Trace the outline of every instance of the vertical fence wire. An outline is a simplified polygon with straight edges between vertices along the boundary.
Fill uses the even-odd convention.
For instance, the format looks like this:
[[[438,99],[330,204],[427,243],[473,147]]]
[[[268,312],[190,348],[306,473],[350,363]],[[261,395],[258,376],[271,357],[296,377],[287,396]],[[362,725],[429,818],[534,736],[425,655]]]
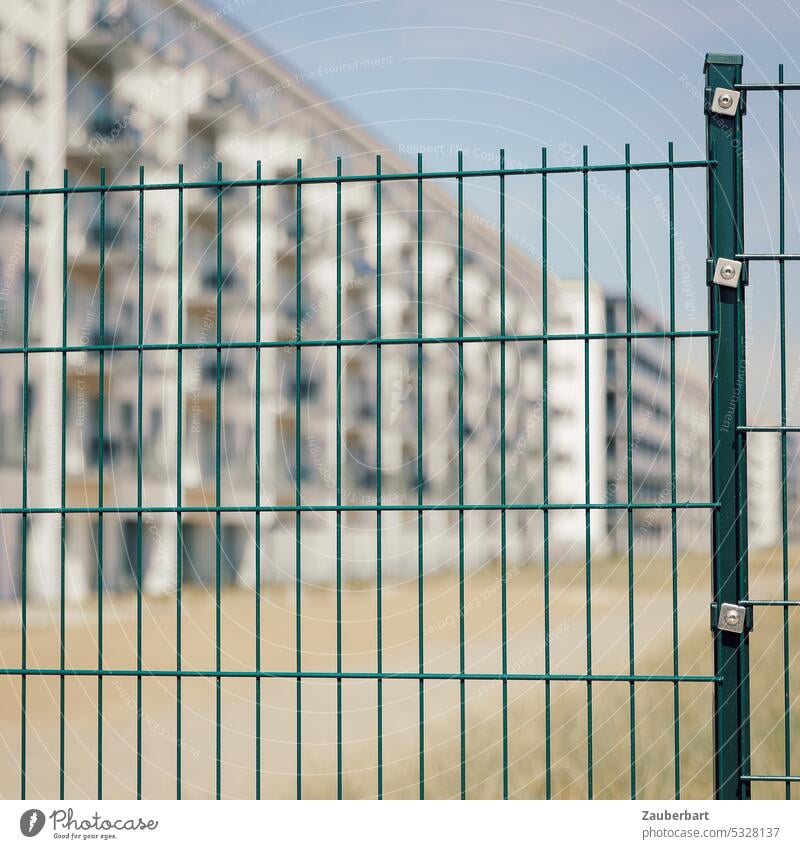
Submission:
[[[591,503],[590,402],[590,382],[589,378],[590,356],[590,284],[589,261],[589,196],[588,147],[583,146],[583,265],[584,359],[584,461],[585,475],[584,479],[585,518],[586,658],[587,690],[587,795],[589,799],[593,798],[593,712],[592,671],[592,640],[591,569],[592,562],[591,547],[591,511],[588,505]]]
[[[144,304],[144,188],[138,194],[138,273],[137,364],[137,477],[136,486],[137,508],[136,549],[136,621],[137,625],[136,648],[136,665],[138,674],[136,681],[136,797],[141,800],[142,792],[142,598],[142,498],[143,473],[142,464],[143,390],[143,352]],[[144,186],[144,166],[139,167],[139,185]]]
[[[382,353],[382,335],[382,239],[381,217],[382,213],[382,184],[379,179],[376,183],[376,327],[377,334],[376,353],[376,536],[376,606],[377,708],[377,796],[380,800],[383,796],[383,650],[382,559]],[[381,158],[379,154],[376,158],[376,175],[381,176]]]
[[[541,151],[541,220],[542,260],[542,404],[542,485],[544,510],[543,511],[543,573],[545,706],[545,794],[547,799],[552,798],[552,746],[551,733],[550,626],[550,512],[548,508],[549,500],[549,442],[548,397],[549,390],[548,363],[549,352],[548,339],[549,328],[548,319],[548,259],[547,150],[544,146]]]
[[[67,525],[66,502],[66,461],[68,420],[67,419],[67,356],[66,349],[68,337],[68,226],[69,194],[65,191],[63,196],[62,219],[62,297],[61,334],[63,351],[61,357],[61,446],[60,479],[60,504],[62,512],[60,518],[59,621],[59,659],[61,670],[59,685],[59,799],[63,800],[65,796],[66,762],[66,727],[65,723],[66,697],[66,679],[63,671],[66,663],[66,545]],[[64,169],[64,189],[69,185],[68,170]]]
[[[467,791],[466,754],[466,682],[464,678],[465,670],[465,532],[464,499],[464,378],[463,342],[464,330],[464,288],[463,181],[463,151],[458,151],[458,179],[457,281],[458,352],[458,534],[459,562],[458,570],[459,592],[459,669],[461,677],[459,681],[460,702],[460,798],[465,800]]]
[[[634,591],[634,517],[632,504],[634,500],[633,475],[632,406],[632,375],[633,365],[632,342],[632,249],[631,226],[631,169],[625,169],[625,278],[626,294],[625,299],[626,317],[625,322],[626,332],[626,489],[628,506],[626,511],[627,529],[628,605],[629,673],[632,679],[629,684],[630,758],[630,785],[631,799],[636,799],[636,730],[635,685],[633,678],[635,674]],[[630,145],[626,143],[624,152],[626,165],[630,165]]]
[[[301,396],[300,391],[302,359],[302,348],[300,344],[302,333],[302,263],[301,255],[302,217],[302,160],[298,158],[296,169],[295,226],[296,232],[295,255],[296,334],[295,359],[295,465],[294,472],[295,494],[295,558],[296,668],[297,675],[296,688],[296,796],[299,801],[302,797],[302,609],[302,592],[301,513],[300,509],[302,497],[301,487],[302,473],[301,432]]]
[[[99,332],[100,348],[98,352],[98,463],[97,536],[97,662],[99,671],[103,671],[104,657],[104,647],[103,643],[104,619],[103,601],[105,592],[105,583],[103,565],[104,543],[104,432],[105,340],[105,253],[106,177],[105,168],[100,168],[99,217]],[[103,713],[104,676],[99,674],[97,680],[97,794],[98,800],[103,798]]]
[[[216,341],[215,434],[215,649],[217,674],[215,683],[216,703],[216,798],[221,799],[222,741],[222,713],[221,660],[221,571],[222,549],[221,496],[222,405],[222,306],[223,270],[222,266],[223,248],[222,240],[223,218],[222,162],[217,162],[216,218]]]
[[[669,254],[668,261],[669,295],[670,403],[670,495],[672,503],[670,510],[672,610],[672,664],[674,677],[673,688],[674,790],[675,799],[679,801],[681,794],[680,755],[680,708],[679,669],[679,610],[677,509],[674,505],[677,501],[676,426],[676,388],[675,381],[676,359],[676,338],[675,255],[675,213],[674,190],[674,168],[670,167],[668,171],[668,228]],[[673,143],[668,144],[668,160],[671,164],[674,158]]]
[[[21,659],[23,669],[27,668],[28,630],[28,551],[27,547],[28,535],[28,460],[29,396],[29,349],[30,265],[30,171],[26,170],[25,175],[24,224],[24,246],[23,273],[24,277],[23,332],[23,372],[22,395],[23,418],[22,441],[22,472],[21,561]],[[25,800],[27,789],[27,676],[23,674],[21,681],[21,799]]]
[[[506,309],[505,201],[505,151],[500,149],[499,228],[499,253],[500,313],[499,317],[500,333],[500,488],[501,514],[501,669],[504,676],[508,674],[507,591],[507,522],[506,499]],[[502,684],[502,778],[503,798],[507,800],[509,792],[508,758],[508,682],[504,677]]]
[[[176,630],[176,735],[176,798],[181,800],[182,792],[182,682],[182,625],[183,617],[182,594],[183,572],[183,554],[182,471],[183,405],[183,271],[184,249],[184,189],[178,188],[177,232],[177,336],[178,346],[176,354],[177,360],[177,410],[176,433]],[[178,179],[181,187],[183,183],[183,163],[178,165]]]
[[[255,390],[254,435],[255,467],[254,490],[256,511],[254,515],[255,577],[255,666],[256,673],[255,684],[255,797],[258,801],[261,797],[262,720],[261,713],[262,685],[261,675],[261,618],[262,596],[261,546],[261,372],[262,270],[262,248],[261,244],[262,216],[262,188],[259,182],[256,187],[255,210],[256,238],[255,271],[255,332],[256,338],[255,361]],[[256,180],[261,181],[261,160],[256,162]]]
[[[336,169],[337,176],[336,189],[336,441],[336,637],[336,667],[338,675],[336,685],[337,727],[337,799],[343,799],[343,720],[342,641],[342,461],[342,285],[342,158],[337,156]]]
[[[787,460],[787,430],[786,339],[786,320],[785,263],[782,258],[778,263],[779,277],[780,372],[780,426],[781,500],[781,525],[782,591],[784,601],[789,599],[788,509]],[[782,613],[784,706],[783,711],[784,737],[784,769],[787,776],[791,774],[790,669],[789,636],[789,608],[784,604]],[[778,115],[779,251],[780,255],[785,252],[785,160],[784,91],[778,90]],[[792,784],[788,779],[785,783],[785,798],[790,801],[792,793]],[[784,83],[784,66],[780,63],[778,70],[779,85]]]
[[[419,797],[422,801],[425,797],[425,708],[424,657],[424,513],[422,508],[424,496],[423,429],[423,334],[423,180],[420,176],[417,181],[417,337],[417,470],[416,493],[419,507],[417,513],[418,555],[417,601],[418,605],[418,672],[420,677],[418,686],[419,710]],[[423,160],[421,152],[417,159],[417,174],[423,174]]]

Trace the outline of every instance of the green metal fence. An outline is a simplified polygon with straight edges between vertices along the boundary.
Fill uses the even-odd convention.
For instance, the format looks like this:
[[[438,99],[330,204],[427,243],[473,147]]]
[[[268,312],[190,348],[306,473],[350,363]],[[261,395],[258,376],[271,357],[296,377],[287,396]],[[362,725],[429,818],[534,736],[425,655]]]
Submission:
[[[785,111],[784,92],[800,89],[800,85],[784,83],[783,66],[779,66],[777,82],[746,84],[741,80],[741,55],[708,55],[706,65],[709,156],[718,161],[709,174],[709,238],[711,259],[730,258],[742,263],[741,281],[747,283],[748,265],[756,261],[778,264],[779,309],[780,424],[755,426],[747,423],[744,314],[746,287],[726,288],[711,285],[710,324],[719,334],[712,342],[712,428],[714,493],[721,503],[713,521],[714,596],[717,606],[727,602],[743,609],[743,633],[715,631],[715,663],[722,680],[715,690],[715,779],[717,795],[723,798],[750,798],[754,782],[782,782],[787,800],[792,797],[792,784],[800,781],[800,775],[792,774],[789,611],[800,603],[790,598],[790,577],[787,448],[787,435],[799,428],[787,422],[786,263],[799,257],[786,251]],[[780,435],[781,588],[779,598],[751,600],[748,589],[747,499],[747,434],[757,432]],[[767,608],[782,608],[784,774],[752,774],[750,749],[749,634],[754,625],[754,613]],[[777,93],[778,252],[756,253],[746,250],[744,235],[743,127],[748,91]],[[732,106],[721,113],[712,106],[727,94]]]
[[[299,160],[295,177],[264,178],[258,163],[253,179],[225,180],[221,163],[215,180],[185,182],[181,167],[175,182],[147,183],[142,167],[138,184],[127,184],[72,185],[66,172],[62,187],[35,187],[26,172],[24,188],[2,190],[0,197],[24,199],[24,337],[22,346],[1,348],[2,357],[23,357],[21,507],[3,507],[1,512],[25,518],[46,512],[61,517],[59,665],[48,669],[28,664],[28,543],[23,529],[21,556],[21,654],[18,666],[4,665],[0,674],[20,679],[21,738],[19,742],[20,796],[29,792],[26,752],[29,737],[28,682],[41,675],[59,680],[59,790],[63,799],[69,762],[65,744],[68,712],[66,682],[71,676],[97,682],[96,787],[98,799],[104,794],[104,690],[109,677],[136,680],[137,726],[135,761],[137,797],[147,792],[142,780],[143,680],[154,677],[174,681],[177,730],[174,767],[176,797],[183,788],[182,687],[187,678],[201,678],[215,683],[215,796],[222,797],[223,682],[236,677],[253,682],[255,798],[262,796],[262,684],[267,678],[296,681],[296,793],[302,796],[303,684],[316,679],[336,681],[338,796],[344,795],[343,691],[352,680],[375,682],[377,719],[377,797],[383,796],[383,687],[391,680],[418,682],[419,798],[426,796],[426,687],[437,680],[459,682],[460,797],[468,796],[467,706],[471,685],[480,680],[502,685],[502,793],[509,796],[509,690],[521,681],[543,683],[546,793],[552,795],[552,684],[566,682],[585,684],[587,792],[593,797],[595,724],[592,686],[600,682],[627,683],[629,694],[630,797],[637,796],[637,695],[649,684],[671,685],[673,691],[674,795],[681,797],[681,687],[713,687],[715,794],[721,798],[747,798],[753,781],[782,781],[788,799],[799,777],[791,772],[788,609],[800,603],[788,598],[789,578],[786,453],[787,417],[785,358],[785,263],[800,256],[785,253],[785,197],[783,171],[784,92],[800,85],[777,84],[741,85],[741,57],[708,56],[706,66],[707,159],[675,160],[671,143],[663,161],[636,162],[626,146],[623,162],[593,164],[585,147],[580,164],[549,166],[545,149],[533,166],[508,168],[501,153],[499,168],[465,170],[461,154],[454,170],[425,171],[420,155],[416,172],[383,173],[379,156],[373,174],[344,174],[339,159],[334,176],[305,176]],[[294,505],[261,503],[261,438],[256,439],[254,503],[242,506],[223,503],[220,467],[224,355],[237,347],[253,352],[258,388],[264,350],[291,347],[298,376],[306,351],[327,347],[336,351],[336,502],[332,505],[306,503],[297,474]],[[587,472],[584,502],[556,503],[549,498],[548,346],[557,341],[581,341],[587,376],[592,340],[615,339],[625,344],[627,395],[626,497],[613,503],[593,503]],[[750,600],[747,592],[746,433],[744,378],[744,306],[747,263],[758,259],[779,262],[781,294],[781,423],[771,429],[782,434],[783,598],[776,601]],[[417,393],[417,498],[410,504],[382,502],[381,356],[386,345],[406,345],[416,350],[416,382],[422,387],[426,349],[441,344],[456,346],[458,361],[458,490],[456,503],[425,503],[423,491],[423,394]],[[232,671],[223,667],[221,523],[225,512],[295,515],[295,670],[264,668],[261,655],[262,602],[260,522],[255,522],[255,664],[249,671]],[[145,505],[142,496],[142,421],[143,355],[154,350],[175,354],[180,387],[186,351],[215,352],[215,503],[201,507],[181,503],[182,392],[178,391],[176,433],[177,503],[164,507]],[[183,303],[183,230],[185,193],[206,190],[216,193],[216,339],[208,342],[184,342],[182,308],[177,313],[177,343],[146,343],[143,336],[145,271],[144,210],[148,195],[157,191],[177,194],[180,231],[177,280],[178,304]],[[109,668],[104,659],[104,591],[97,592],[97,659],[95,668],[72,668],[66,664],[66,518],[74,512],[97,515],[97,586],[103,588],[104,518],[129,513],[137,522],[136,601],[136,665],[129,668]],[[45,352],[61,357],[61,412],[66,418],[68,354],[96,352],[99,364],[97,505],[86,508],[68,506],[66,492],[66,432],[61,433],[61,488],[50,505],[32,506],[28,495],[29,363]],[[635,501],[632,474],[631,374],[634,342],[643,337],[667,341],[671,366],[670,497],[662,501]],[[634,555],[634,510],[668,510],[671,522],[672,672],[660,675],[638,673],[635,662]],[[786,775],[752,775],[749,761],[748,638],[753,609],[765,604],[783,607]],[[742,126],[746,91],[765,90],[778,92],[780,155],[780,253],[768,255],[746,253],[743,237]],[[631,174],[661,171],[667,187],[669,224],[669,328],[661,332],[638,332],[632,327]],[[507,511],[540,512],[543,523],[544,672],[527,674],[509,669],[507,618]],[[500,501],[493,504],[468,504],[464,488],[464,348],[475,343],[499,343],[501,379],[500,424]],[[532,504],[506,498],[506,354],[509,347],[532,342],[542,345],[543,425],[543,499]],[[594,671],[592,648],[592,515],[605,510],[622,511],[627,524],[628,620],[629,663],[611,675]],[[684,675],[679,670],[678,515],[681,510],[709,510],[712,517],[714,674]],[[614,172],[625,175],[626,329],[612,334],[590,330],[590,175]],[[501,665],[491,673],[467,672],[465,590],[465,516],[481,509],[500,514],[501,610]],[[709,501],[679,501],[676,465],[676,344],[690,337],[707,337],[710,345],[712,489]],[[382,655],[382,516],[396,510],[417,514],[418,662],[416,671],[395,672],[385,668]],[[585,666],[570,673],[551,672],[549,522],[555,511],[581,511],[585,518]],[[384,185],[407,182],[417,189],[417,334],[407,337],[381,337],[381,198]],[[506,186],[510,180],[536,180],[542,211],[542,329],[538,334],[508,334],[506,319]],[[496,179],[499,187],[499,335],[467,335],[464,320],[464,181]],[[427,670],[424,656],[425,564],[424,514],[444,510],[458,513],[459,667],[443,673]],[[342,489],[342,351],[352,345],[373,349],[377,367],[377,472],[374,505],[346,504]],[[343,516],[358,510],[376,515],[377,667],[345,671],[342,661],[342,562]],[[548,189],[562,174],[582,178],[583,330],[557,335],[548,329],[548,262]],[[675,171],[701,169],[708,174],[709,282],[708,329],[696,331],[676,330]],[[142,539],[144,514],[169,512],[178,518],[175,667],[147,668],[142,659]],[[351,183],[369,183],[375,190],[377,331],[373,338],[347,338],[342,331],[342,187]],[[335,513],[337,622],[335,672],[303,667],[303,516],[312,512]],[[106,506],[103,492],[104,384],[107,355],[123,350],[138,356],[137,503],[123,506]],[[183,667],[181,518],[193,512],[213,515],[215,530],[215,668],[200,670]],[[296,333],[291,341],[263,338],[261,325],[262,271],[262,194],[277,186],[293,187],[296,199],[295,293]],[[423,336],[425,266],[424,187],[427,181],[450,181],[456,187],[458,333],[447,337]],[[336,187],[336,296],[337,323],[335,340],[303,337],[303,191],[318,184]],[[32,198],[46,195],[63,198],[63,311],[61,344],[35,345],[30,342],[30,207]],[[138,206],[138,311],[136,343],[107,343],[104,333],[106,203],[117,192],[134,197]],[[256,206],[255,324],[249,341],[222,340],[224,207],[225,191],[233,188],[253,194]],[[68,229],[70,202],[82,192],[99,197],[99,256],[100,338],[96,344],[80,344],[67,338],[69,296]],[[717,627],[722,605],[748,608],[744,629],[724,630]],[[302,468],[300,379],[295,394],[295,469]],[[732,114],[713,110],[719,88],[742,95]],[[714,282],[720,263],[731,263],[738,281],[737,261],[743,263],[739,285]],[[586,469],[590,453],[589,380],[584,387]],[[259,435],[262,400],[258,391],[253,413]]]

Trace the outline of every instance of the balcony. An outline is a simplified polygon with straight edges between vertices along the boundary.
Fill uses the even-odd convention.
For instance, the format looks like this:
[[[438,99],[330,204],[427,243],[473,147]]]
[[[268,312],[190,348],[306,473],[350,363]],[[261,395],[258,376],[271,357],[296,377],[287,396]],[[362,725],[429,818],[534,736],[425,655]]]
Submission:
[[[189,396],[187,402],[197,414],[214,415],[217,379],[217,362],[215,350],[198,350],[193,362],[185,363],[184,379],[183,383],[185,395]],[[243,386],[244,373],[239,364],[228,351],[223,351],[219,371],[221,387],[236,388]]]
[[[101,442],[98,434],[96,434],[87,438],[84,443],[85,459],[87,464],[91,467],[96,467],[99,463]],[[102,441],[102,452],[104,464],[111,462],[114,458],[119,456],[122,450],[122,442],[117,438],[113,438],[109,434],[105,434]]]
[[[72,221],[68,238],[68,254],[72,272],[83,272],[91,276],[91,282],[96,282],[95,277],[99,269],[101,233],[99,217],[95,214],[88,222],[84,221],[83,226],[77,221]],[[131,244],[129,238],[130,231],[121,218],[105,217],[104,237],[104,264],[107,269],[121,259],[130,258]],[[110,276],[106,275],[105,282],[107,286],[110,281]]]
[[[36,48],[15,39],[12,41],[11,36],[6,36],[0,50],[0,103],[11,102],[22,102],[28,104],[38,99],[35,76],[35,69],[37,53]]]
[[[291,372],[284,374],[280,381],[280,387],[283,397],[294,399],[298,393],[301,400],[312,401],[318,398],[322,389],[322,384],[317,373],[312,373],[304,368],[301,372],[299,383],[296,378],[293,368]]]
[[[194,123],[201,126],[208,126],[225,117],[242,105],[236,78],[229,78],[212,84],[198,97],[194,100],[190,107],[190,120]]]
[[[70,105],[70,122],[67,153],[71,159],[84,163],[96,161],[128,162],[142,147],[142,139],[140,131],[132,124],[134,107],[116,106],[108,102],[113,96],[109,93],[87,105],[80,102],[81,98],[75,97]]]
[[[127,233],[122,221],[118,219],[106,217],[104,223],[103,233],[104,237],[104,245],[107,250],[125,244],[127,237]],[[99,217],[90,222],[86,232],[86,242],[89,247],[95,247],[99,248],[101,240],[101,229]]]
[[[238,367],[235,363],[228,361],[223,357],[220,364],[220,378],[221,382],[231,381],[237,378],[240,373]],[[207,361],[202,364],[201,371],[201,381],[211,384],[216,383],[217,375],[217,368],[216,361]]]
[[[188,309],[195,314],[216,312],[218,277],[216,266],[210,265],[206,268],[197,270],[185,292],[185,299]],[[225,293],[239,288],[240,278],[235,269],[230,264],[224,264],[220,270],[221,292]]]
[[[202,275],[202,285],[204,289],[216,293],[219,283],[222,291],[228,291],[237,287],[239,282],[238,274],[231,265],[223,263],[219,271],[219,275],[216,267],[212,267],[205,270]]]
[[[133,37],[137,30],[127,0],[86,0],[70,4],[68,15],[68,47],[70,54],[92,67],[105,63],[120,68],[132,60]]]

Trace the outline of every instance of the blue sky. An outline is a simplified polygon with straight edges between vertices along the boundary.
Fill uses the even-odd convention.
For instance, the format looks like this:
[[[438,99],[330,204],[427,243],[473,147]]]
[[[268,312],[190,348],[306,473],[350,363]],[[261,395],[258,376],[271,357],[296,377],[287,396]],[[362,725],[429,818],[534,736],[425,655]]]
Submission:
[[[677,160],[704,156],[703,58],[706,51],[743,53],[745,81],[776,80],[778,62],[784,62],[787,81],[800,80],[796,61],[800,14],[787,3],[773,0],[747,4],[733,0],[692,3],[675,0],[566,0],[538,2],[523,0],[369,0],[342,3],[302,0],[291,4],[230,0],[219,4],[234,23],[265,45],[270,55],[314,76],[314,85],[399,152],[424,150],[426,167],[454,166],[458,148],[464,149],[466,168],[494,163],[501,146],[512,164],[538,164],[541,146],[548,146],[551,163],[566,164],[587,143],[591,162],[621,162],[625,143],[630,143],[634,162],[666,158],[667,141],[673,141]],[[776,250],[777,194],[777,107],[775,95],[751,93],[745,132],[748,249]],[[662,176],[633,179],[634,292],[658,312],[666,306],[666,179]],[[701,327],[705,322],[705,194],[701,173],[677,180],[677,234],[686,270],[679,306],[679,325]],[[620,199],[625,187],[621,177],[600,175],[592,187],[591,274],[611,292],[624,286],[624,219]],[[760,390],[777,377],[776,288],[773,271],[766,267],[754,273],[750,291],[752,305],[751,410],[771,415],[774,407],[773,391]],[[563,277],[581,273],[579,184],[566,182],[552,194],[552,263]],[[509,229],[517,242],[536,255],[538,242],[538,184],[518,182],[509,192]],[[791,161],[800,148],[792,94],[787,94],[787,230],[790,250],[799,219],[791,199],[791,185],[797,173]],[[475,187],[468,201],[490,220],[496,219],[496,190]],[[797,368],[799,351],[792,344],[789,371]],[[800,304],[790,295],[789,310]]]

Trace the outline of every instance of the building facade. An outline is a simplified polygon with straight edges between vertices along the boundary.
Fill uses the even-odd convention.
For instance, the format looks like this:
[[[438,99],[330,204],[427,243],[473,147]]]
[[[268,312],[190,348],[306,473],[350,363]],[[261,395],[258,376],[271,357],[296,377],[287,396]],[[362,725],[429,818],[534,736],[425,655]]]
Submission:
[[[193,581],[253,582],[256,568],[256,523],[260,525],[262,578],[294,579],[299,549],[304,582],[330,584],[336,577],[338,520],[344,578],[373,579],[379,556],[384,574],[415,575],[421,557],[416,510],[382,512],[379,550],[375,505],[430,503],[488,506],[502,503],[501,440],[506,438],[505,500],[532,508],[506,511],[506,552],[515,564],[543,559],[545,538],[553,561],[580,562],[585,558],[586,510],[551,509],[546,530],[540,504],[624,503],[628,500],[628,440],[632,500],[658,505],[672,502],[669,341],[639,337],[632,342],[631,433],[627,430],[626,339],[570,338],[507,343],[502,385],[501,344],[490,339],[501,333],[499,235],[477,215],[463,214],[463,313],[458,310],[457,214],[452,192],[426,181],[423,193],[423,234],[418,231],[416,182],[382,183],[379,241],[375,183],[344,183],[341,192],[341,301],[337,299],[337,208],[335,183],[305,185],[302,192],[299,277],[297,196],[294,184],[263,187],[258,231],[255,189],[184,189],[180,216],[177,191],[146,191],[140,215],[138,192],[106,192],[101,215],[100,192],[30,198],[29,345],[74,346],[84,350],[31,353],[27,393],[23,389],[23,354],[0,354],[0,479],[5,507],[22,508],[22,421],[29,417],[27,506],[50,511],[0,516],[0,595],[18,594],[25,528],[29,592],[46,597],[60,592],[62,503],[69,508],[63,545],[66,594],[80,597],[102,581],[110,590],[135,587],[139,558],[147,591],[168,592],[178,579]],[[27,169],[33,186],[125,184],[164,182],[227,179],[270,177],[315,176],[358,173],[401,171],[415,169],[305,84],[304,76],[273,61],[213,11],[197,3],[38,0],[19,13],[0,9],[0,185],[21,187]],[[707,393],[682,365],[675,372],[677,501],[708,501]],[[25,204],[19,196],[0,203],[0,346],[18,349],[25,345]],[[541,335],[541,273],[533,259],[508,241],[505,257],[506,333]],[[547,333],[573,338],[585,331],[584,281],[559,280],[551,271]],[[421,548],[425,571],[458,562],[459,512],[447,509],[425,512]],[[465,563],[470,569],[500,557],[500,510],[478,509],[465,512]],[[628,551],[627,509],[589,511],[589,536],[593,555]],[[651,554],[667,550],[673,525],[669,508],[632,511],[634,546]],[[627,327],[626,303],[589,283],[588,332],[619,334]],[[706,546],[707,512],[680,509],[678,543],[682,549]],[[484,342],[374,345],[375,337],[458,339],[463,332]],[[665,327],[635,300],[631,328],[661,334]],[[770,484],[751,486],[751,514],[764,499]],[[260,453],[260,513],[255,514],[257,449]],[[769,511],[755,521],[763,536],[772,525]],[[222,355],[190,345],[215,343],[219,332]],[[543,452],[545,406],[548,418],[547,476]],[[338,315],[341,338],[363,342],[335,348]],[[297,334],[327,345],[296,347]],[[458,416],[460,364],[463,368],[463,415]],[[257,339],[268,347],[225,346]],[[294,505],[302,504],[299,545]],[[340,393],[341,431],[335,430]]]
[[[175,586],[179,558],[184,581],[212,582],[219,562],[223,582],[253,581],[255,573],[255,523],[261,522],[261,577],[279,579],[296,574],[295,501],[329,510],[302,512],[300,546],[304,581],[335,581],[337,466],[341,466],[341,504],[374,506],[380,489],[384,504],[458,503],[459,436],[463,436],[464,503],[499,502],[500,344],[464,343],[464,432],[458,426],[458,344],[430,344],[423,348],[422,433],[418,434],[418,345],[369,345],[373,337],[458,337],[456,218],[452,194],[428,182],[424,189],[424,251],[419,276],[416,183],[383,184],[379,309],[376,186],[359,182],[342,186],[342,337],[366,342],[342,348],[339,384],[335,347],[295,347],[292,340],[336,339],[336,191],[332,183],[303,187],[300,279],[295,186],[265,186],[258,234],[254,188],[221,192],[223,229],[218,243],[218,190],[185,189],[179,218],[178,192],[145,191],[141,212],[137,192],[108,192],[78,193],[30,198],[29,345],[81,346],[84,350],[30,354],[28,392],[24,391],[22,354],[2,354],[0,453],[3,506],[22,509],[22,418],[29,420],[27,507],[44,507],[23,524],[20,514],[3,513],[0,592],[18,593],[24,529],[29,593],[52,598],[60,592],[61,506],[67,506],[64,569],[67,595],[135,586],[140,559],[145,590],[162,593]],[[264,177],[292,177],[301,158],[304,175],[334,175],[338,156],[345,173],[374,173],[378,153],[384,171],[408,171],[409,165],[328,104],[289,69],[279,66],[211,10],[195,3],[38,0],[21,10],[0,10],[0,174],[3,186],[22,187],[27,169],[33,186],[127,184],[162,182],[194,182],[215,180],[222,164],[224,179],[254,178],[258,160]],[[525,429],[541,397],[540,346],[507,345],[507,445],[529,444],[508,468],[508,498],[539,498],[540,453]],[[498,234],[470,216],[464,220],[464,333],[480,337],[500,333]],[[24,201],[9,197],[2,202],[2,346],[19,348],[25,342]],[[539,333],[540,269],[510,243],[505,254],[506,316],[526,316],[513,331]],[[374,577],[377,554],[374,511],[342,513],[344,577]],[[384,512],[381,555],[384,571],[413,574],[418,564],[417,512]],[[436,569],[458,558],[457,510],[427,512],[423,535],[424,569]],[[499,556],[499,511],[475,510],[467,518],[468,568]],[[508,545],[516,559],[529,559],[541,534],[523,511],[508,511]],[[222,512],[218,545],[214,503],[246,508],[256,500],[256,443],[261,451],[260,503],[276,510]],[[219,365],[216,350],[179,349],[179,343],[251,342],[260,337],[281,344],[262,349],[223,347]],[[341,460],[337,464],[336,393],[341,390]],[[381,359],[382,398],[376,397],[378,355]],[[260,243],[260,311],[255,298]],[[421,329],[417,309],[420,282],[424,309]]]
[[[672,401],[671,382],[675,381],[675,494],[677,501],[707,502],[709,482],[708,429],[708,392],[683,366],[672,373],[669,340],[654,334],[631,339],[630,398],[630,434],[628,428],[628,396],[627,341],[624,336],[610,339],[608,343],[605,389],[606,423],[606,503],[625,504],[630,500],[656,506],[632,511],[633,544],[637,551],[668,554],[671,545],[672,525],[671,509],[658,506],[673,503],[671,436]],[[699,508],[684,508],[675,519],[679,526],[678,545],[683,549],[707,547],[708,512]],[[628,510],[610,508],[606,514],[609,549],[618,554],[627,552],[629,545]],[[624,296],[609,296],[605,303],[606,329],[611,334],[624,334],[628,328],[627,302]],[[630,328],[633,333],[662,334],[665,330],[663,324],[635,298],[631,305]]]
[[[607,459],[606,455],[604,393],[607,364],[607,344],[604,338],[585,340],[568,338],[577,334],[601,334],[605,333],[605,297],[599,286],[591,281],[588,287],[588,326],[586,322],[584,307],[586,288],[582,280],[556,279],[550,283],[548,333],[564,337],[548,343],[548,502],[556,504],[604,504]],[[573,563],[584,561],[586,556],[587,526],[586,510],[557,509],[550,512],[549,542],[555,562]],[[589,513],[589,543],[592,555],[600,555],[607,551],[605,520],[600,510]]]
[[[779,433],[753,432],[747,435],[747,456],[748,472],[747,495],[748,523],[748,543],[750,548],[756,550],[774,549],[782,544],[784,527],[783,521],[784,499],[783,489],[785,485],[787,542],[796,544],[800,535],[797,518],[800,511],[800,440],[797,433],[792,432],[786,433],[786,475],[784,479],[781,440]]]

